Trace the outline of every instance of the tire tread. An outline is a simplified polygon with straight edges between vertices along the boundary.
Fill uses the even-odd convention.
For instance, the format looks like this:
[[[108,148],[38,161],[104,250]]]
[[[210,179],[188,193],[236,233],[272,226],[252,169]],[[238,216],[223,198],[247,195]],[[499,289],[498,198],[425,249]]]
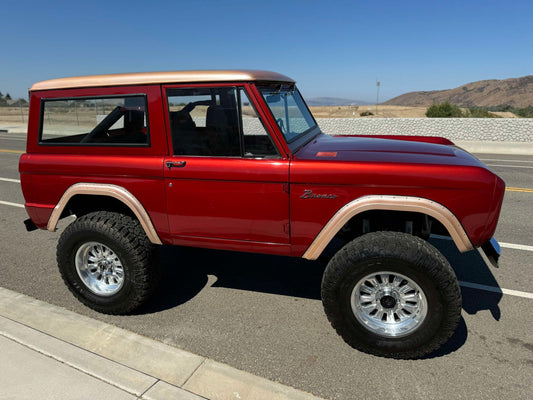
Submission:
[[[63,280],[75,297],[87,306],[97,311],[109,314],[127,314],[138,308],[145,303],[155,289],[160,278],[159,264],[155,259],[155,246],[150,242],[138,220],[126,215],[107,211],[100,211],[84,215],[72,222],[62,233],[58,242],[56,256],[60,272]],[[129,258],[129,265],[131,272],[131,289],[127,298],[116,303],[103,305],[95,303],[83,295],[85,289],[69,279],[70,258],[70,254],[68,250],[71,246],[72,237],[80,236],[87,232],[96,232],[114,240],[127,252]]]
[[[324,273],[322,283],[322,300],[326,314],[332,326],[337,332],[350,346],[367,353],[391,358],[404,359],[420,358],[437,349],[449,339],[455,330],[461,317],[461,294],[457,279],[453,270],[444,256],[434,247],[420,238],[408,234],[396,232],[373,232],[362,236],[344,246],[330,261]],[[415,267],[433,279],[444,301],[445,309],[441,325],[436,336],[426,343],[421,343],[413,348],[400,351],[394,351],[360,341],[353,337],[345,316],[340,307],[338,298],[341,281],[357,262],[369,258],[379,259],[386,257],[394,257],[413,262]]]

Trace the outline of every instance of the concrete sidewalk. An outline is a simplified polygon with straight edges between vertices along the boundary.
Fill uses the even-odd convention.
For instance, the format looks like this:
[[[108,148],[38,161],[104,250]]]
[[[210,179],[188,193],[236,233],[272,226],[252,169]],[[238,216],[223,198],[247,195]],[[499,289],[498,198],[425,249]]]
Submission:
[[[93,400],[152,399],[198,400],[202,399],[225,400],[233,399],[274,400],[319,400],[315,396],[281,384],[238,370],[234,368],[113,326],[31,298],[0,287],[0,398],[13,399]]]

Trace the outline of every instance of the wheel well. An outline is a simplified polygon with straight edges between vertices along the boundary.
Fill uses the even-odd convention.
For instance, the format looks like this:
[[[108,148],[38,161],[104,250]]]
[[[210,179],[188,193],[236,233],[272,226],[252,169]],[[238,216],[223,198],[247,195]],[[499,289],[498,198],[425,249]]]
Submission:
[[[351,218],[339,231],[336,236],[345,240],[351,240],[366,233],[381,231],[393,231],[409,233],[422,238],[427,239],[431,233],[443,235],[448,235],[446,228],[436,219],[428,215],[422,213],[402,211],[380,210],[370,210],[358,214]]]
[[[367,233],[382,231],[391,231],[408,233],[428,241],[430,233],[449,236],[449,233],[441,222],[434,218],[426,214],[414,212],[386,210],[370,210],[358,214],[352,217],[337,233],[329,243],[322,253],[320,258],[325,259],[329,259],[341,248],[347,243],[354,239]]]
[[[133,211],[129,207],[119,200],[113,197],[101,195],[74,195],[68,202],[63,211],[61,217],[62,218],[72,215],[76,215],[78,218],[91,212],[98,211],[108,211],[130,216],[135,219],[137,218]]]

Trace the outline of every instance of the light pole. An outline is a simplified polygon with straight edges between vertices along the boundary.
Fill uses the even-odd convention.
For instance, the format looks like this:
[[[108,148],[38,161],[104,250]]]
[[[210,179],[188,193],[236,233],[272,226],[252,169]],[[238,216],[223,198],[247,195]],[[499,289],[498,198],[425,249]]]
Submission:
[[[378,113],[379,97],[380,81],[377,81],[376,83],[377,89],[377,93],[376,110],[376,116]]]

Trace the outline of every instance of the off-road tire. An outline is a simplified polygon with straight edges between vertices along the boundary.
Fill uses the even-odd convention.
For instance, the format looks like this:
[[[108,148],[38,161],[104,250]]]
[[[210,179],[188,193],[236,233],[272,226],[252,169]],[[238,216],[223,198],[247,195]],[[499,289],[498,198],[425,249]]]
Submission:
[[[427,242],[417,237],[405,233],[393,232],[376,232],[366,234],[345,245],[329,262],[323,276],[321,292],[324,309],[329,320],[340,336],[351,346],[361,351],[379,356],[402,359],[420,358],[437,349],[448,340],[455,330],[460,319],[461,311],[461,294],[457,278],[449,263],[437,249]],[[415,283],[422,291],[427,301],[427,313],[414,330],[400,337],[377,334],[375,330],[365,327],[355,315],[352,306],[352,295],[355,287],[363,278],[384,271],[400,274]]]
[[[129,216],[113,212],[101,211],[87,214],[77,219],[68,226],[61,235],[57,247],[57,261],[62,278],[69,289],[77,299],[87,306],[99,312],[110,314],[127,314],[139,308],[150,296],[159,282],[160,270],[156,248],[148,239],[138,220]],[[121,287],[111,295],[99,295],[90,290],[80,277],[76,267],[76,255],[81,246],[86,246],[91,243],[100,243],[111,249],[120,261],[123,272]]]

